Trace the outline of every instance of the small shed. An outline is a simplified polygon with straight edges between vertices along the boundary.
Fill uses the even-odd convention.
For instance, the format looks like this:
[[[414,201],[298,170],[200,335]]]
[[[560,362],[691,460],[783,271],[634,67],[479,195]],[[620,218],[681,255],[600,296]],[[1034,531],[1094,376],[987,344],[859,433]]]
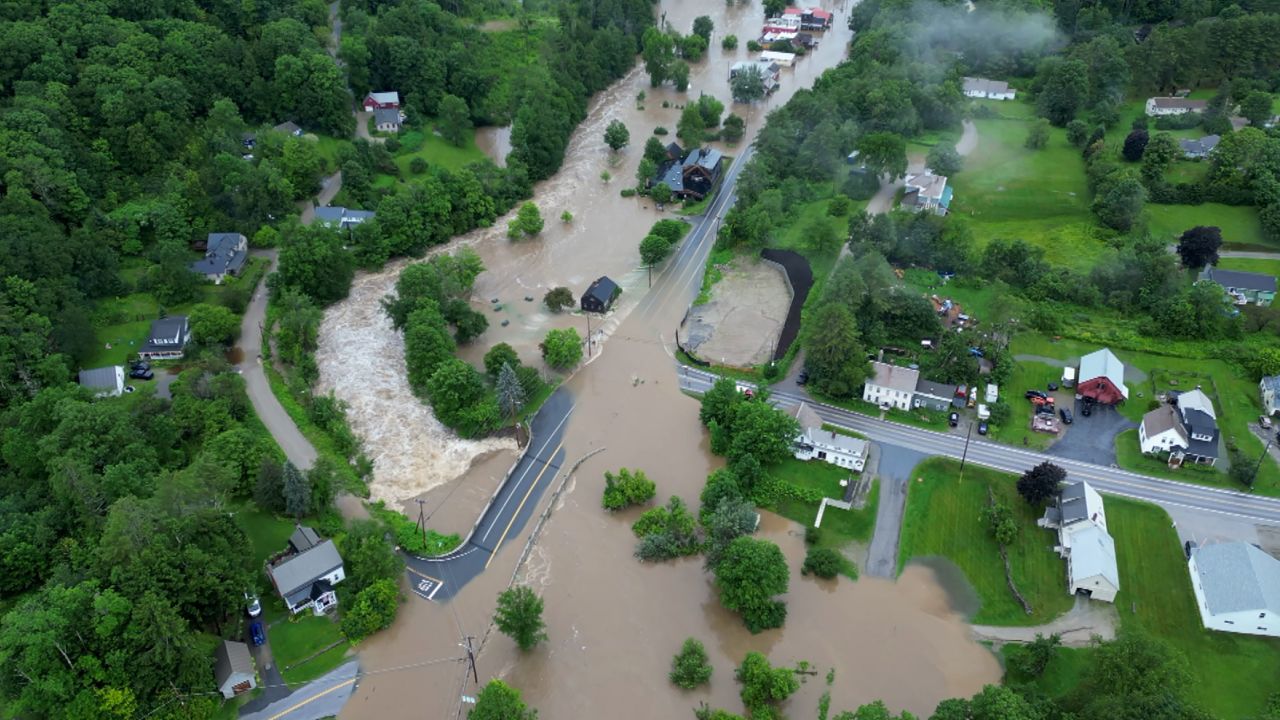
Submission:
[[[242,642],[224,640],[215,650],[215,679],[219,690],[224,697],[229,699],[258,687],[254,664],[247,645]]]
[[[93,392],[95,397],[114,397],[123,394],[125,385],[123,366],[117,365],[78,371],[78,381],[81,386]]]
[[[610,309],[613,303],[622,291],[618,285],[606,276],[602,276],[591,284],[581,297],[581,307],[584,312],[605,313]]]

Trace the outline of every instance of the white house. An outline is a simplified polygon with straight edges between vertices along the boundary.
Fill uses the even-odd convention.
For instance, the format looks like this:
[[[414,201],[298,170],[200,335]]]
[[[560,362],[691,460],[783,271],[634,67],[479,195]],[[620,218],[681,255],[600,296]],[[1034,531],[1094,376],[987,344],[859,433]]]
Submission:
[[[1207,100],[1195,100],[1179,97],[1153,97],[1146,100],[1146,116],[1157,116],[1178,115],[1189,112],[1202,113],[1207,107]]]
[[[1055,504],[1046,509],[1045,515],[1037,524],[1059,531],[1059,544],[1055,549],[1067,562],[1068,592],[1073,595],[1080,594],[1100,601],[1113,602],[1120,587],[1114,542],[1108,532],[1104,505],[1101,497],[1087,482],[1079,481],[1067,485],[1061,489]]]
[[[768,61],[776,64],[781,67],[791,67],[794,63],[796,58],[796,54],[774,51],[762,51],[759,56],[759,60],[764,61]]]
[[[881,407],[894,408],[906,411],[910,409],[912,397],[915,393],[920,373],[913,369],[891,365],[883,362],[876,361],[871,363],[875,375],[864,384],[863,400]]]
[[[936,175],[926,170],[926,172],[914,174],[910,173],[905,178],[905,190],[901,203],[904,208],[914,209],[918,211],[931,211],[942,216],[947,213],[954,192],[947,184],[947,177],[942,175]]]
[[[1240,541],[1207,545],[1194,550],[1188,563],[1193,590],[1204,626],[1208,629],[1244,634],[1280,637],[1280,561],[1252,545]]]
[[[314,222],[326,227],[342,229],[348,229],[372,219],[375,215],[374,211],[356,210],[338,206],[321,206],[315,208],[313,212]]]
[[[291,613],[295,614],[309,608],[317,615],[323,615],[339,602],[332,587],[346,578],[342,560],[333,541],[328,539],[321,540],[313,529],[299,525],[290,537],[288,549],[274,562],[268,564],[267,571],[277,591],[284,600]]]
[[[372,112],[376,130],[384,132],[398,133],[400,129],[402,118],[402,114],[400,110],[396,108],[375,108]]]
[[[1010,89],[1007,82],[983,78],[963,77],[963,92],[965,96],[972,98],[1000,100],[1013,100],[1015,96],[1015,91]]]
[[[1280,375],[1275,376],[1267,376],[1262,378],[1259,384],[1260,391],[1263,408],[1266,415],[1274,415],[1280,411]]]
[[[81,370],[78,374],[78,384],[93,392],[95,397],[114,397],[122,394],[125,386],[125,378],[124,367],[117,365],[85,370]]]
[[[187,316],[169,316],[152,322],[148,337],[139,350],[139,357],[144,360],[181,359],[184,355],[186,346],[192,338]]]
[[[823,429],[821,418],[803,401],[792,414],[802,429],[793,442],[793,454],[796,459],[807,461],[817,459],[844,468],[859,472],[863,471],[868,455],[870,445],[864,440]]]
[[[257,687],[257,680],[253,661],[247,645],[242,642],[225,640],[215,649],[214,668],[216,685],[224,698],[229,699],[249,691]]]
[[[1170,404],[1163,404],[1157,408],[1145,414],[1138,429],[1141,451],[1145,454],[1156,454],[1170,452],[1176,447],[1186,447],[1189,439],[1185,435],[1176,407]]]
[[[1144,454],[1168,454],[1169,465],[1176,466],[1188,461],[1200,464],[1214,465],[1218,457],[1218,445],[1219,431],[1212,401],[1198,388],[1179,394],[1173,402],[1167,403],[1145,414],[1139,428],[1140,448]]]

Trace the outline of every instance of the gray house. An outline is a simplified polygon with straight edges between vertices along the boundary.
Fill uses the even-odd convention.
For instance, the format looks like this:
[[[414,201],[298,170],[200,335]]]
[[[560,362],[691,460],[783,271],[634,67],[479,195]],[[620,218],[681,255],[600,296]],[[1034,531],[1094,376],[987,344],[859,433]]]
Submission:
[[[373,218],[376,214],[372,211],[356,210],[343,207],[329,206],[323,206],[314,208],[314,221],[323,226],[347,230]]]
[[[78,375],[78,382],[81,386],[94,392],[95,397],[112,397],[122,395],[125,386],[123,366],[109,366],[87,370],[81,370]]]
[[[257,687],[257,680],[253,661],[247,645],[242,642],[224,640],[215,650],[215,679],[218,689],[225,698],[229,699],[249,691]]]
[[[1183,139],[1179,141],[1182,150],[1185,158],[1190,159],[1202,159],[1208,156],[1216,147],[1219,143],[1221,139],[1219,135],[1214,134],[1205,136],[1195,140],[1189,139]]]
[[[205,257],[189,266],[193,272],[203,275],[216,284],[221,284],[225,277],[237,275],[243,267],[248,256],[247,240],[244,235],[237,233],[209,233]]]
[[[191,334],[187,316],[170,316],[152,322],[148,337],[139,351],[139,356],[145,360],[179,359],[183,357],[186,345],[190,342]]]
[[[276,131],[288,134],[295,137],[299,137],[304,134],[302,129],[295,123],[291,121],[286,121],[272,128]]]
[[[911,405],[915,408],[926,408],[933,411],[946,411],[951,407],[953,400],[956,396],[957,386],[932,382],[921,377],[917,382]]]
[[[345,578],[343,562],[332,540],[320,538],[312,528],[299,525],[291,536],[287,550],[268,564],[267,571],[270,579],[291,613],[295,614],[309,608],[317,615],[323,615],[338,603],[333,587]]]
[[[399,109],[395,108],[377,108],[372,111],[376,130],[385,132],[398,133],[400,129],[401,119],[401,114]]]

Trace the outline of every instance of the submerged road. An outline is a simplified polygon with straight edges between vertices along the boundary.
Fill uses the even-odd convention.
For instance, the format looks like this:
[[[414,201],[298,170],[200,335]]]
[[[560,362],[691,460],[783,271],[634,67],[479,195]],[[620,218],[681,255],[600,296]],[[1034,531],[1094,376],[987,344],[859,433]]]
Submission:
[[[446,601],[454,595],[469,581],[484,571],[500,551],[518,552],[526,539],[522,533],[545,491],[556,480],[564,461],[563,434],[573,408],[572,396],[563,387],[555,391],[535,416],[531,426],[531,441],[525,453],[481,514],[468,537],[459,548],[448,554],[437,557],[406,556],[411,588],[421,597],[435,601]]]
[[[1167,508],[1178,508],[1233,517],[1260,524],[1280,525],[1280,499],[1151,477],[1124,470],[994,443],[972,438],[967,451],[967,462],[1019,474],[1044,461],[1050,461],[1066,469],[1070,477],[1087,480],[1099,490],[1111,494],[1151,502]],[[791,392],[773,392],[769,398],[777,405],[808,403],[826,423],[856,431],[885,446],[958,459],[965,455],[965,437],[903,425],[855,413],[815,401],[805,395]],[[680,388],[694,392],[705,392],[719,378],[714,374],[681,365],[679,372]]]

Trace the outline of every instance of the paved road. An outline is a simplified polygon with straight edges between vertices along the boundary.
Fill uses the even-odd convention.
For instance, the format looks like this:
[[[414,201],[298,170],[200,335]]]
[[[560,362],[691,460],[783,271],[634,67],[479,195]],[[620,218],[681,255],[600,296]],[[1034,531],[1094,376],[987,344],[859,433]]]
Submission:
[[[532,423],[532,440],[525,454],[481,514],[466,541],[454,552],[438,558],[408,556],[407,563],[412,589],[421,597],[435,601],[446,601],[469,581],[484,571],[501,550],[519,553],[526,540],[523,530],[534,513],[540,498],[556,480],[564,463],[563,432],[573,408],[572,396],[562,387],[553,394],[538,412]]]
[[[245,380],[247,393],[256,413],[286,455],[287,459],[300,469],[305,470],[311,468],[318,454],[310,442],[303,436],[271,390],[264,372],[261,354],[261,340],[268,294],[263,282],[256,289],[243,317],[238,347],[242,350],[242,359],[237,368]],[[252,255],[269,258],[270,263],[267,274],[275,270],[278,253],[273,249],[254,251]]]
[[[1167,508],[1188,509],[1238,518],[1257,524],[1280,525],[1280,499],[1150,477],[1128,471],[974,439],[968,449],[966,461],[1006,472],[1021,473],[1047,459],[1066,469],[1072,478],[1087,480],[1099,490],[1116,495],[1152,502]],[[861,415],[815,401],[801,394],[779,391],[770,396],[776,404],[797,404],[802,401],[807,402],[825,422],[856,431],[881,444],[884,455],[901,449],[959,459],[964,452],[965,437],[898,424]],[[697,369],[682,366],[678,369],[681,389],[698,392],[706,391],[718,377]]]
[[[283,698],[258,711],[240,715],[243,720],[311,720],[338,715],[354,690],[359,678],[359,661],[352,661],[309,683]]]

